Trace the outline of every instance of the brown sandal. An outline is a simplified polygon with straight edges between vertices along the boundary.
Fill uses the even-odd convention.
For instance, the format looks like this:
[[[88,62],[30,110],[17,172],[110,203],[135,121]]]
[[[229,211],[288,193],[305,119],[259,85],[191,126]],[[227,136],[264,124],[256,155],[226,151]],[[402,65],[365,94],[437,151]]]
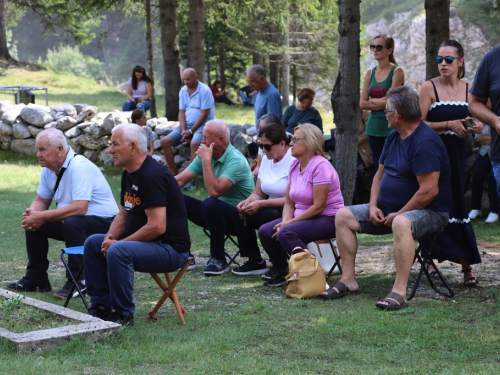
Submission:
[[[407,304],[404,298],[404,297],[397,293],[393,292],[391,292],[387,297],[382,300],[382,302],[386,302],[389,304],[385,304],[378,302],[376,304],[377,309],[392,311],[398,310],[404,307],[407,307]]]

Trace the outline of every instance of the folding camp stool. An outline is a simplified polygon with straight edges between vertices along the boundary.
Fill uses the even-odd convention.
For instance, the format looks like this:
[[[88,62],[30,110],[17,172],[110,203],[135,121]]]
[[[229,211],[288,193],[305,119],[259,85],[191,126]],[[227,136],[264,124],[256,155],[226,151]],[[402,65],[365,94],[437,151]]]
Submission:
[[[164,273],[165,278],[167,283],[163,282],[157,273],[150,273],[150,274],[164,292],[164,293],[157,303],[153,310],[148,314],[146,321],[149,320],[156,321],[157,319],[155,315],[167,298],[170,298],[174,304],[182,324],[186,324],[184,317],[184,314],[189,315],[182,305],[180,303],[176,294],[175,287],[181,278],[184,274],[194,258],[190,256],[184,266],[179,270],[173,281],[169,273]]]
[[[420,263],[421,267],[416,279],[410,295],[406,300],[411,300],[414,296],[419,283],[424,272],[433,290],[442,295],[450,298],[454,296],[454,293],[450,286],[439,270],[433,259],[433,249],[435,242],[441,231],[433,234],[432,242],[431,242],[430,246],[426,246],[421,240],[421,238],[417,240],[419,244],[416,248],[415,253],[414,262],[417,261]],[[437,273],[439,278],[443,284],[447,291],[442,290],[438,289],[431,277],[428,270],[428,266],[432,266]]]
[[[317,257],[321,264],[327,280],[332,274],[334,272],[336,267],[338,267],[339,273],[342,274],[342,269],[340,261],[340,255],[337,248],[334,243],[335,239],[327,238],[329,239],[319,240],[307,244],[307,249]],[[324,253],[330,250],[330,248],[335,261],[332,266],[328,270],[328,264],[331,259]]]
[[[83,255],[84,251],[84,246],[77,246],[75,247],[62,248],[60,255],[62,261],[67,271],[70,276],[70,281],[72,282],[72,286],[64,304],[64,307],[67,307],[71,299],[75,289],[76,289],[88,312],[89,307],[84,294],[79,286],[77,281],[80,277],[84,269],[83,263],[78,272],[76,278],[74,277],[69,268],[68,263],[63,255]]]
[[[328,239],[328,242],[330,246],[335,259],[335,262],[328,273],[326,277],[327,281],[335,269],[336,265],[341,275],[342,273],[342,267],[340,261],[340,254],[337,247],[334,245],[332,239]]]
[[[238,249],[234,256],[229,255],[224,249],[224,253],[228,260],[227,266],[228,266],[232,263],[237,264],[235,265],[241,266],[241,264],[234,259],[239,255],[241,251],[238,243],[232,238],[230,234],[226,233],[225,235],[224,242],[225,244],[229,239]],[[205,227],[203,231],[207,237],[211,238],[211,236],[209,232]]]

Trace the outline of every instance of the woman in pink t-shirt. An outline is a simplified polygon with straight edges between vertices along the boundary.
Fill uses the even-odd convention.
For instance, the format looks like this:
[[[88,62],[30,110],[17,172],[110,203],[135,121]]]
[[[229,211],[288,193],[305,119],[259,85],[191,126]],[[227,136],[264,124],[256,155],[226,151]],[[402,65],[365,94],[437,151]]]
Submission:
[[[283,218],[275,220],[264,225],[259,229],[259,238],[274,267],[278,271],[273,278],[265,281],[263,285],[278,286],[285,284],[285,276],[288,271],[288,261],[287,253],[290,254],[295,247],[305,248],[308,242],[335,237],[335,215],[340,208],[344,206],[338,176],[335,170],[328,160],[323,155],[323,147],[324,141],[322,132],[315,126],[311,124],[303,124],[296,127],[294,135],[290,144],[293,156],[297,159],[291,164],[287,191],[283,213]]]

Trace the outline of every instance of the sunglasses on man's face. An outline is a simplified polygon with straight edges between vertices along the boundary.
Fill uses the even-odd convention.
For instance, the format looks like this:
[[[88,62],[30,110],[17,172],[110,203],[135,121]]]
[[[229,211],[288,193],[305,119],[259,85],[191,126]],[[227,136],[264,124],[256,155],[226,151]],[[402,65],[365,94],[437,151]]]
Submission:
[[[441,65],[444,60],[448,65],[454,64],[453,63],[455,59],[460,59],[460,57],[456,57],[448,56],[445,57],[439,56],[435,58],[436,63]]]
[[[370,50],[373,51],[381,51],[385,46],[378,44],[380,45],[370,45]]]
[[[276,145],[274,144],[268,145],[270,144],[264,144],[258,143],[258,147],[261,149],[266,149],[264,150],[269,151],[271,150],[273,145]]]

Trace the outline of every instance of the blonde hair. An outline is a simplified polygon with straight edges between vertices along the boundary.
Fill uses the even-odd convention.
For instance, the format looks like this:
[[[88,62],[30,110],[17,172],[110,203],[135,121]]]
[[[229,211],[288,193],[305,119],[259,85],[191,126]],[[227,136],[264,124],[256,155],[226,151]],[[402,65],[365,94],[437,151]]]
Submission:
[[[299,125],[294,128],[294,131],[300,129],[303,135],[303,139],[308,149],[314,152],[315,155],[319,155],[324,156],[323,152],[324,140],[323,134],[320,129],[316,126],[312,124],[308,123],[304,123]]]

